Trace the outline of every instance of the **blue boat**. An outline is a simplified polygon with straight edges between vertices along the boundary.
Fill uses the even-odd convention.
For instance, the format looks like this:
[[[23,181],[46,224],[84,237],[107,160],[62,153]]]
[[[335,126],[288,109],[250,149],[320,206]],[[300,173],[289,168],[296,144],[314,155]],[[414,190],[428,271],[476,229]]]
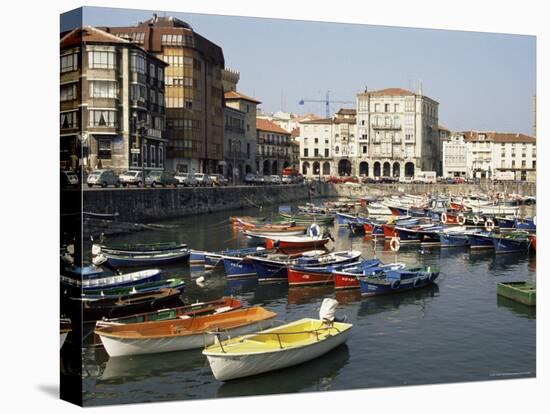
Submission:
[[[72,265],[64,269],[64,274],[65,274],[75,279],[91,279],[103,277],[105,275],[105,271],[100,267],[93,264],[83,267]]]
[[[377,272],[373,272],[367,276],[360,276],[359,279],[361,294],[363,296],[370,296],[394,293],[406,291],[415,289],[419,289],[433,284],[439,275],[439,269],[432,267],[424,268],[399,269],[395,270],[384,270]]]
[[[344,226],[351,222],[354,222],[357,217],[353,215],[339,212],[336,213],[337,224],[340,226]]]
[[[225,266],[222,260],[223,257],[226,256],[237,258],[241,258],[250,255],[265,251],[265,247],[245,247],[247,248],[234,249],[230,249],[219,252],[205,252],[204,261],[204,267],[209,270],[213,270],[217,268],[222,268]]]
[[[536,231],[536,225],[534,219],[530,218],[515,218],[514,223],[514,228],[521,230],[532,231]]]
[[[256,277],[257,276],[255,268],[252,262],[249,258],[245,257],[231,256],[222,256],[221,260],[223,264],[225,270],[226,276],[228,279]]]
[[[441,242],[440,237],[440,233],[443,228],[442,226],[432,226],[421,229],[417,232],[420,236],[421,244],[423,246],[439,246]]]
[[[421,236],[419,232],[417,227],[401,227],[395,226],[394,231],[396,232],[399,239],[400,243],[421,243]]]
[[[441,247],[464,247],[468,245],[468,236],[461,232],[448,232],[442,231],[439,233],[440,239],[440,243]]]
[[[205,261],[205,257],[208,252],[197,250],[191,249],[190,251],[189,262],[191,266],[193,266],[204,265]]]
[[[494,220],[495,225],[502,229],[506,228],[507,229],[511,229],[515,227],[515,219],[513,218],[499,217],[494,217],[493,222]]]
[[[492,240],[495,250],[497,254],[511,253],[522,252],[527,252],[529,248],[530,244],[530,239],[527,232],[520,231],[522,232],[514,232],[506,234],[493,235]]]
[[[492,239],[492,232],[483,231],[481,232],[471,233],[467,234],[470,249],[493,249],[494,245]]]
[[[119,299],[122,297],[130,297],[134,295],[139,295],[147,293],[159,292],[163,290],[177,290],[181,294],[184,292],[186,285],[182,279],[167,279],[140,284],[135,286],[131,286],[107,289],[89,290],[82,292],[81,298],[74,298],[77,300],[81,300],[84,302],[109,299]]]
[[[108,276],[99,278],[93,278],[80,280],[67,277],[61,275],[61,282],[70,288],[81,289],[85,292],[87,291],[119,288],[139,285],[160,280],[162,272],[158,269],[149,269],[125,274]]]

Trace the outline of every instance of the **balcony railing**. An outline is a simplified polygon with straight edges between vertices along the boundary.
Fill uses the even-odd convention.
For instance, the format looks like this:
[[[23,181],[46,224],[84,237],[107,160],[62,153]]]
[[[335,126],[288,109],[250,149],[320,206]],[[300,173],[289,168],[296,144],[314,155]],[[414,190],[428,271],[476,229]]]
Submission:
[[[374,129],[385,130],[401,130],[401,125],[372,125],[373,130]]]

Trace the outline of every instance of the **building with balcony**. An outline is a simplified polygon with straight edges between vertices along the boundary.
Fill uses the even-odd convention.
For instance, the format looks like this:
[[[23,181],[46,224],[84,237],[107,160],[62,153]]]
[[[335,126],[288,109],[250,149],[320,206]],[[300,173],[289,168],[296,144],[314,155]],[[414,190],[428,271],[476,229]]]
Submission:
[[[442,141],[442,176],[446,178],[452,178],[457,177],[466,178],[470,178],[470,164],[468,148],[463,135],[459,134],[451,134]]]
[[[468,155],[469,178],[484,179],[498,179],[499,173],[512,173],[516,181],[527,181],[534,182],[536,178],[536,138],[531,136],[517,133],[505,133],[490,131],[468,131],[456,133],[464,138],[466,144]]]
[[[222,73],[225,63],[222,49],[212,42],[194,31],[190,25],[172,16],[162,17],[154,15],[151,19],[130,27],[116,27],[105,29],[117,36],[129,39],[168,64],[164,76],[165,85],[167,156],[168,168],[184,172],[194,170],[198,172],[219,172],[219,164],[224,158],[223,143],[224,113]]]
[[[257,141],[256,164],[256,170],[263,175],[282,174],[282,169],[291,166],[291,134],[274,123],[264,119],[256,119]]]
[[[334,161],[332,153],[333,133],[334,127],[332,118],[319,119],[305,120],[299,123],[300,135],[298,140],[300,145],[300,171],[305,176],[331,175],[334,167]]]
[[[440,153],[438,121],[438,102],[424,95],[421,87],[417,93],[399,88],[391,88],[361,93],[357,95],[357,133],[360,150],[360,157],[359,168],[355,174],[373,177],[406,177],[413,178],[419,171],[439,171]]]
[[[146,51],[135,43],[90,26],[85,26],[63,34],[60,40],[60,114],[61,160],[62,168],[76,169],[79,162],[84,169],[107,168],[122,172],[131,168],[149,170],[165,169],[166,155],[164,88],[164,72],[166,63]]]
[[[225,161],[226,167],[224,172],[228,178],[232,178],[234,173],[236,177],[236,181],[242,180],[245,174],[257,171],[256,161],[257,145],[256,116],[257,112],[257,107],[261,102],[234,90],[224,93],[225,103],[225,136],[224,140],[225,150]]]

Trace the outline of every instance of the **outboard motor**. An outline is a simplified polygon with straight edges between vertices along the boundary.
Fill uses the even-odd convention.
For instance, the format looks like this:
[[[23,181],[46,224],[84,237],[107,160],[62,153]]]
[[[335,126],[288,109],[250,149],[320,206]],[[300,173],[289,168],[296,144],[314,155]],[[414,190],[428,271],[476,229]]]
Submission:
[[[335,315],[336,309],[339,304],[337,300],[330,298],[325,298],[322,303],[319,312],[319,317],[322,321],[328,325],[332,324],[334,322],[344,322],[347,318],[337,318]]]

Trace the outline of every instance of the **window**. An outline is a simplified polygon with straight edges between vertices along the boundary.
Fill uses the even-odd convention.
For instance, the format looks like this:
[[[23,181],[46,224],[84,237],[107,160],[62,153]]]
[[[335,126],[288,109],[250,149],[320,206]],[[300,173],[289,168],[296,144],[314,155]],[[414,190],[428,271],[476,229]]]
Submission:
[[[394,105],[394,112],[399,112],[400,108],[399,109],[399,104],[397,103],[395,104]]]
[[[146,87],[142,85],[138,84],[131,84],[130,91],[130,99],[136,101],[145,101],[146,97]]]
[[[306,137],[304,137],[303,140],[304,145],[308,143],[308,138]]]
[[[314,143],[317,144],[318,144],[318,140],[319,142],[318,138],[314,138]]]
[[[157,96],[156,92],[152,89],[150,91],[149,98],[152,104],[156,104],[156,96]]]
[[[366,125],[365,124],[365,120],[362,120],[361,123],[362,126]]]
[[[60,101],[68,101],[76,99],[76,84],[73,83],[73,84],[61,86],[60,93]]]
[[[390,112],[390,104],[387,104],[386,102],[385,107],[385,112]]]
[[[362,152],[363,154],[367,154],[367,150],[368,146],[367,145],[363,145],[362,148]]]
[[[512,160],[512,168],[515,168],[515,160]]]
[[[524,160],[522,160],[522,168],[525,168],[526,166],[526,161]]]
[[[326,148],[324,150],[324,155],[325,157],[329,157],[329,150],[330,149]]]
[[[317,157],[319,156],[319,150],[320,149],[316,148],[314,150],[314,156]]]
[[[77,70],[78,69],[77,60],[77,55],[78,54],[74,53],[73,54],[65,55],[60,57],[60,65],[61,73],[63,73]]]
[[[375,136],[374,142],[377,143],[381,142],[380,141],[380,132],[378,131],[376,131]]]
[[[533,160],[532,163],[532,168],[535,169],[536,167],[536,160]]]
[[[380,112],[380,105],[381,104],[377,103],[375,105],[375,112]]]
[[[156,167],[155,162],[156,164],[156,148],[154,145],[150,145],[150,166],[152,167]]]
[[[117,86],[116,82],[106,81],[89,81],[90,91],[89,93],[91,98],[117,98]]]
[[[162,81],[163,79],[164,81],[164,72],[163,68],[159,67],[157,69],[157,75],[158,79]]]
[[[118,123],[117,122],[117,115],[116,111],[112,110],[89,110],[89,126],[94,127],[116,127]]]
[[[88,67],[91,69],[115,69],[115,53],[107,51],[88,51]]]
[[[98,159],[111,159],[112,151],[112,141],[109,139],[99,139],[98,142]]]
[[[156,78],[156,74],[155,65],[151,63],[150,62],[149,69],[149,76],[153,78]]]
[[[130,63],[130,67],[131,71],[136,72],[143,74],[145,74],[146,70],[146,64],[144,56],[140,54],[133,53],[131,56]]]
[[[71,112],[61,113],[60,118],[60,128],[77,128],[78,126],[78,121],[77,119],[78,115],[78,111],[75,111]]]
[[[336,146],[335,149],[335,153],[338,154],[339,152],[339,146]]]
[[[308,157],[308,148],[304,148],[304,157]]]
[[[405,135],[405,141],[408,142],[414,142],[414,135],[412,133],[408,133],[406,134]]]

